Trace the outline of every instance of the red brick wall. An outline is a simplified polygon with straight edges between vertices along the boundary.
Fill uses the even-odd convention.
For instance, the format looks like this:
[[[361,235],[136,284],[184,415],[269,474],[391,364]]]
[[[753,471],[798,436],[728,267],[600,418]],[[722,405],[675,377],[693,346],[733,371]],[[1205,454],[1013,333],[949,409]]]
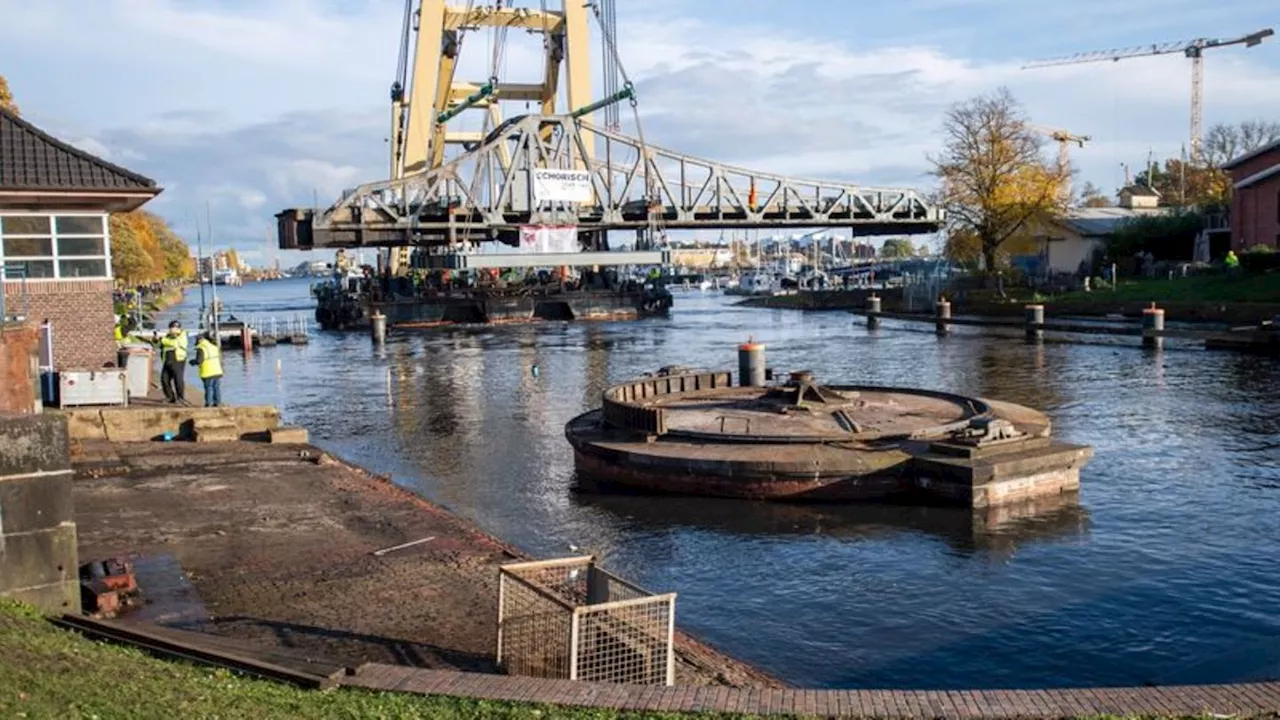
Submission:
[[[112,285],[111,280],[29,280],[24,283],[11,281],[5,283],[6,314],[14,315],[25,311],[26,318],[38,325],[48,319],[53,327],[54,351],[54,368],[60,370],[85,370],[102,368],[106,363],[116,363]]]
[[[39,397],[38,357],[39,335],[33,323],[18,323],[0,324],[0,413],[28,414],[40,411],[42,404]]]
[[[1280,174],[1247,188],[1234,190],[1231,212],[1232,232],[1232,248],[1238,251],[1260,244],[1276,247],[1280,230]],[[1232,181],[1235,183],[1280,164],[1280,147],[1252,159],[1231,171]]]

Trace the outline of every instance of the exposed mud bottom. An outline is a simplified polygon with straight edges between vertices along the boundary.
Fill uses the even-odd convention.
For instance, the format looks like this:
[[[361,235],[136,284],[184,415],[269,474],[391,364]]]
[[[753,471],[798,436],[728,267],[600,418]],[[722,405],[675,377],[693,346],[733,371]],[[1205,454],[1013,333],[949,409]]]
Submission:
[[[116,556],[134,556],[143,597],[150,599],[137,618],[308,653],[346,663],[379,662],[493,673],[498,565],[527,557],[465,521],[403,489],[311,447],[241,443],[82,443],[78,455],[86,463],[74,486],[80,557],[85,561]],[[677,681],[684,684],[778,687],[779,682],[682,634],[678,641]],[[432,539],[375,556],[375,551],[426,538]]]

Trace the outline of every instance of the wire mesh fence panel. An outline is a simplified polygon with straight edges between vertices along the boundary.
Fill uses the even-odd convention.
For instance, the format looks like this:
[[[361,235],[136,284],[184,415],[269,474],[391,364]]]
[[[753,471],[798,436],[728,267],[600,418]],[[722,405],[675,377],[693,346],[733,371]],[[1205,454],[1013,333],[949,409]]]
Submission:
[[[508,674],[634,684],[671,684],[673,671],[674,594],[657,596],[595,566],[593,556],[507,565],[500,570],[498,646],[498,663]]]
[[[575,679],[584,681],[649,685],[665,685],[671,683],[672,653],[671,631],[674,607],[674,594],[578,608]]]
[[[572,628],[572,608],[551,598],[524,580],[504,573],[500,580],[502,597],[500,611],[498,664],[509,674],[534,677],[567,679],[571,677],[570,661]]]

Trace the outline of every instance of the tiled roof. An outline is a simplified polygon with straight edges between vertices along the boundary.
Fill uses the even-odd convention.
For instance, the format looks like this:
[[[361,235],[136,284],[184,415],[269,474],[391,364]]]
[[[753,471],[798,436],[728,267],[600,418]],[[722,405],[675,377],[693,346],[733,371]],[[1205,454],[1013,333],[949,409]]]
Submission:
[[[1132,196],[1147,197],[1160,197],[1160,193],[1151,187],[1140,185],[1135,183],[1127,186],[1121,189],[1118,194],[1128,193]]]
[[[1102,208],[1074,208],[1058,221],[1082,237],[1104,237],[1113,234],[1124,222],[1138,217],[1169,214],[1166,208],[1135,209],[1112,207]]]
[[[90,191],[97,192],[109,191],[158,193],[160,189],[153,180],[115,165],[54,138],[13,113],[0,108],[0,190]]]
[[[1229,170],[1257,157],[1264,154],[1275,150],[1280,149],[1280,139],[1269,144],[1243,154],[1231,160],[1223,165],[1221,169]]]

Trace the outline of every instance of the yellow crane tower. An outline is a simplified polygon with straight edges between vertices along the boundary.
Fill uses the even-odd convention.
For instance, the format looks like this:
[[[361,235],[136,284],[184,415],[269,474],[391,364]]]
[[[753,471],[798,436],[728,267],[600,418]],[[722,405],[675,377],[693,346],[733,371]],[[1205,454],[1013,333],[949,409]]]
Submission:
[[[1029,128],[1057,142],[1059,146],[1057,164],[1059,171],[1063,176],[1063,192],[1064,200],[1069,201],[1071,196],[1071,182],[1070,147],[1074,144],[1081,148],[1091,141],[1091,136],[1074,134],[1062,129],[1053,128],[1037,125],[1028,125]]]
[[[1192,61],[1190,128],[1191,159],[1198,163],[1202,158],[1201,146],[1203,135],[1203,51],[1242,44],[1247,48],[1254,47],[1275,33],[1272,28],[1265,28],[1256,32],[1233,38],[1199,38],[1191,40],[1170,42],[1120,49],[1086,52],[1064,57],[1035,61],[1024,66],[1025,69],[1104,61],[1117,61],[1128,58],[1176,53],[1182,54]]]
[[[542,0],[534,7],[524,7],[507,0],[481,6],[472,0],[453,2],[446,0],[405,0],[399,59],[391,91],[390,178],[394,180],[438,168],[446,162],[446,148],[452,145],[473,146],[483,140],[486,131],[502,124],[501,101],[535,103],[542,115],[571,114],[590,125],[592,113],[603,109],[607,126],[617,129],[617,101],[635,98],[631,84],[617,82],[621,71],[616,48],[616,0],[560,0],[558,10]],[[507,82],[502,78],[506,35],[510,29],[541,36],[545,58],[539,82]],[[455,78],[467,33],[487,28],[492,32],[488,78],[468,82]],[[592,79],[589,14],[593,12],[600,25],[604,50],[604,99],[592,103]],[[483,131],[450,130],[449,123],[471,108],[487,112]],[[389,252],[390,271],[394,274],[409,261],[410,249],[402,246]],[[591,133],[584,131],[581,138],[589,151],[593,146]]]

